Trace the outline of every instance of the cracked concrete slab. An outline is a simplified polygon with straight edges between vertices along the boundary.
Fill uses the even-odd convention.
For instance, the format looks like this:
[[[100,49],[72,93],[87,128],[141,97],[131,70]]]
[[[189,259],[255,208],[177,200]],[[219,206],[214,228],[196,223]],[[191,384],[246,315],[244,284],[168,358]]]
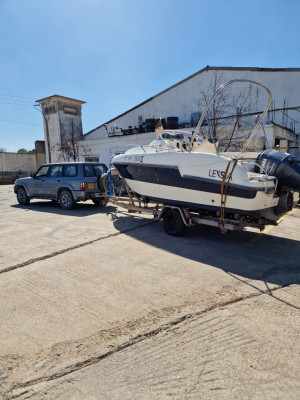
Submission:
[[[0,186],[1,219],[0,250],[1,259],[0,284],[1,297],[0,318],[2,322],[0,333],[0,395],[8,394],[18,398],[60,398],[77,399],[77,394],[86,398],[133,398],[131,389],[145,394],[135,398],[163,398],[167,395],[193,397],[198,390],[192,388],[195,384],[191,368],[195,365],[204,366],[200,354],[191,357],[190,366],[183,364],[182,390],[173,383],[174,377],[165,372],[165,381],[160,392],[145,389],[148,375],[160,370],[154,360],[164,363],[156,347],[156,337],[165,337],[165,345],[174,356],[180,357],[180,347],[172,343],[169,333],[174,328],[185,342],[183,326],[213,313],[226,325],[233,317],[222,310],[235,310],[233,326],[239,328],[245,321],[245,331],[251,328],[254,336],[253,342],[247,342],[247,354],[252,352],[258,356],[260,349],[266,349],[268,340],[272,339],[278,352],[286,357],[292,350],[285,345],[291,340],[299,305],[297,301],[300,264],[299,230],[300,226],[300,209],[296,209],[276,227],[263,234],[249,230],[222,235],[212,228],[199,227],[184,238],[172,238],[165,234],[160,223],[153,223],[152,219],[136,213],[131,214],[115,208],[102,210],[91,204],[82,204],[69,215],[48,202],[35,202],[24,209],[15,205],[16,201],[11,186]],[[135,371],[134,363],[127,361],[128,367],[138,379],[135,387],[117,361],[114,380],[124,376],[119,392],[107,385],[99,392],[97,372],[90,372],[95,378],[93,385],[83,374],[87,368],[97,369],[115,357],[119,357],[153,340],[153,357],[145,370]],[[264,334],[259,342],[254,334],[255,326],[260,323]],[[269,339],[271,319],[276,317],[277,328]],[[291,365],[289,360],[279,363],[281,370],[286,371]],[[77,392],[76,379],[83,384],[84,392]],[[265,304],[271,300],[270,315],[267,316]],[[211,393],[229,394],[227,386],[226,392],[216,388]],[[286,332],[288,337],[280,345],[279,337]],[[238,369],[230,382],[234,386],[239,373]],[[246,370],[241,369],[240,380],[245,380]],[[296,391],[290,379],[291,395]],[[197,354],[192,345],[188,353]],[[289,316],[289,328],[283,330]],[[73,379],[81,370],[83,375]],[[264,331],[264,318],[268,322]],[[238,362],[244,363],[242,354]],[[60,388],[57,393],[56,380]]]
[[[278,290],[274,294],[266,294],[218,308],[198,316],[191,317],[177,324],[135,343],[129,344],[109,354],[94,364],[77,370],[70,374],[13,391],[12,397],[18,399],[37,399],[78,400],[84,398],[91,400],[102,399],[164,399],[170,397],[177,399],[267,399],[298,399],[300,387],[300,353],[294,350],[299,347],[298,336],[300,325],[299,316],[300,302],[298,288],[294,285],[287,288]]]
[[[149,222],[149,216],[130,218],[124,213],[115,213],[116,209],[110,206],[104,207],[97,207],[90,201],[83,203],[78,203],[77,208],[70,210],[62,210],[59,205],[45,200],[32,200],[28,206],[19,206],[12,185],[1,185],[0,190],[0,233],[1,243],[6,244],[0,247],[0,272],[20,267],[24,264],[32,263],[36,259],[44,259],[56,254],[65,252],[101,239]]]

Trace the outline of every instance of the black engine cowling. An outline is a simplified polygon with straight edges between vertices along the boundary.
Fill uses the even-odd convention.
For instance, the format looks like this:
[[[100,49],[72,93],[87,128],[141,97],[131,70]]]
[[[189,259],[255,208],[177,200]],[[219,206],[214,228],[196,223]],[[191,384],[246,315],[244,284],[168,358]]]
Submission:
[[[269,149],[260,153],[257,158],[255,168],[255,172],[261,173],[265,173],[269,175],[274,176],[278,179],[278,185],[279,189],[288,189],[293,191],[300,192],[300,166],[292,155],[278,150]]]
[[[276,194],[279,198],[278,204],[274,211],[277,216],[282,215],[293,208],[293,192],[300,192],[300,165],[295,160],[293,156],[287,153],[281,151],[270,149],[262,152],[258,155],[254,171],[260,173],[265,173],[277,177],[278,183]]]

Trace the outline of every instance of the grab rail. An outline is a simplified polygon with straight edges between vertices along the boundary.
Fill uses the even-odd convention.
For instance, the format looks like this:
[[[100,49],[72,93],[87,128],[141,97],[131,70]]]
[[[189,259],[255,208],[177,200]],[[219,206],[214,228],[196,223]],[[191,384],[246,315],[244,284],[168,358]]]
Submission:
[[[217,95],[225,88],[233,83],[238,82],[251,83],[259,86],[263,88],[267,91],[268,95],[268,101],[264,111],[261,115],[253,129],[249,137],[245,143],[240,153],[239,153],[233,158],[239,158],[240,154],[241,154],[248,148],[249,144],[266,114],[271,105],[272,95],[270,90],[264,85],[258,82],[252,80],[242,79],[235,79],[227,82],[221,85],[213,95],[207,105],[204,111],[201,116],[196,128],[192,136],[192,139],[188,150],[191,151],[192,149],[192,144],[194,139],[198,134],[208,111],[214,100]]]

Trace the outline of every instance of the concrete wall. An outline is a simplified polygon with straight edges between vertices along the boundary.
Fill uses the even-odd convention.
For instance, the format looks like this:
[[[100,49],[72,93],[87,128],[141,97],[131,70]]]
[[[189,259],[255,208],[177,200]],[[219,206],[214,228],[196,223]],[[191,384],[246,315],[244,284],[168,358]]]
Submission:
[[[18,177],[23,176],[28,176],[32,173],[35,172],[40,165],[46,162],[45,149],[45,145],[43,141],[36,141],[35,144],[36,154],[27,154],[12,153],[6,152],[0,153],[0,184],[9,184],[14,182]]]
[[[35,141],[36,159],[36,168],[45,163],[46,163],[45,143],[44,141],[43,141]]]

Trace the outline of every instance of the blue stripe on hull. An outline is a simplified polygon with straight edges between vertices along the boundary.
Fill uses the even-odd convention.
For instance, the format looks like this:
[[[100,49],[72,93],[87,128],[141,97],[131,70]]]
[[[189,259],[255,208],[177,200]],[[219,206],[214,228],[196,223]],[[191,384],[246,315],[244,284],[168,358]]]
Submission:
[[[221,194],[221,181],[211,181],[206,179],[187,177],[182,177],[177,167],[146,166],[141,164],[128,165],[120,164],[114,164],[123,178],[143,182],[168,186],[177,187],[204,192],[208,192],[216,194]],[[257,193],[257,190],[252,188],[236,187],[229,183],[228,196],[230,196],[248,199],[254,199]]]

